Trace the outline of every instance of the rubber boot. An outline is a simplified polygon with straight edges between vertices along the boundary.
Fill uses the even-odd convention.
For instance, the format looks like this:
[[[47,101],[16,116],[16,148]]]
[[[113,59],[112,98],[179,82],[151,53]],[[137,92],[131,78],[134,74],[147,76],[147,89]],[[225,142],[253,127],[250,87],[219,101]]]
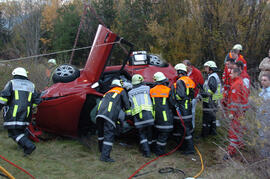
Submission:
[[[111,157],[110,159],[110,154],[112,147],[112,146],[107,145],[103,145],[102,150],[102,151],[101,155],[100,160],[106,162],[115,162]]]
[[[183,140],[183,142],[181,146],[180,146],[178,150],[181,151],[185,151],[186,149],[186,140]],[[178,146],[180,144],[181,140],[181,138],[177,144]]]
[[[150,145],[151,152],[155,153],[156,151],[157,146],[156,142],[154,142],[151,144]]]
[[[103,140],[98,140],[98,147],[100,154],[102,152],[103,142]]]
[[[28,138],[24,136],[24,137],[19,140],[19,145],[21,145],[23,147],[25,156],[28,155],[30,155],[36,148],[36,147]]]
[[[192,139],[187,139],[186,142],[186,148],[183,152],[184,155],[192,154],[196,153],[195,152],[193,141]]]
[[[217,135],[216,128],[216,120],[215,120],[211,122],[210,130],[209,134],[210,132],[210,135]]]
[[[201,133],[201,137],[203,137],[203,138],[208,136],[209,134],[209,127],[207,126],[203,126],[202,129]],[[206,125],[207,125],[207,124],[206,123]]]
[[[157,156],[161,156],[161,155],[165,154],[164,148],[166,148],[164,146],[156,145],[155,153]]]
[[[143,156],[148,158],[152,155],[151,154],[150,148],[147,142],[146,142],[142,144],[141,143],[142,153],[143,151]]]

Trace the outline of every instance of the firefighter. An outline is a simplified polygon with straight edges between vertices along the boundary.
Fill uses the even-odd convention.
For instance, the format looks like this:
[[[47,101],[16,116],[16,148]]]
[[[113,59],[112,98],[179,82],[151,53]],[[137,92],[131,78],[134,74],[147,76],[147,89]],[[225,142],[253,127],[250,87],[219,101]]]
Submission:
[[[202,75],[201,71],[197,69],[197,68],[193,66],[189,60],[184,60],[183,62],[187,67],[187,75],[195,82],[196,86],[194,93],[194,99],[192,101],[192,124],[194,129],[195,127],[195,118],[196,106],[199,96],[198,96],[200,88],[201,90],[204,83],[203,75]]]
[[[48,62],[48,68],[46,70],[46,75],[48,83],[47,82],[47,87],[51,85],[52,83],[52,77],[55,70],[57,66],[56,60],[54,59],[49,59]]]
[[[173,129],[173,119],[172,112],[170,108],[169,100],[168,100],[170,89],[168,86],[168,80],[162,72],[158,72],[154,74],[153,78],[156,84],[156,86],[150,89],[150,95],[152,99],[153,104],[155,124],[154,127],[155,127],[154,131],[154,142],[156,139],[156,143],[154,152],[159,156],[165,154],[164,150],[167,143],[167,141],[169,134]]]
[[[241,44],[235,44],[233,47],[233,49],[237,55],[237,57],[236,62],[241,61],[242,62],[244,66],[243,69],[246,73],[247,71],[247,63],[243,56],[243,54],[242,56],[240,52],[244,49],[243,48]]]
[[[208,75],[208,76],[204,83],[203,87],[204,91],[200,93],[203,98],[203,120],[201,136],[205,137],[209,135],[216,135],[216,116],[218,100],[222,99],[222,88],[220,79],[217,73],[217,67],[215,62],[213,61],[207,61],[204,65],[205,70]]]
[[[153,109],[152,102],[150,96],[150,87],[143,84],[144,79],[140,74],[136,74],[132,76],[132,81],[133,89],[128,92],[130,103],[131,101],[131,116],[132,114],[134,120],[134,124],[138,131],[140,139],[140,143],[143,154],[143,156],[148,157],[150,157],[151,153],[149,145],[150,142],[152,142],[152,127],[154,124]]]
[[[236,152],[239,149],[243,146],[242,137],[243,133],[243,129],[241,126],[241,120],[243,120],[245,111],[249,108],[248,101],[248,93],[243,81],[241,77],[240,78],[241,70],[238,68],[234,68],[231,73],[231,77],[233,81],[228,95],[229,99],[228,106],[229,112],[230,126],[228,135],[229,141],[230,142],[228,148],[227,147],[228,152],[229,153],[224,156],[224,159],[228,159],[229,156],[233,156]]]
[[[175,104],[175,108],[180,114],[184,122],[184,126],[182,126],[182,124],[178,116],[174,116],[175,121],[174,122],[175,133],[173,135],[178,137],[177,140],[179,143],[180,139],[179,137],[183,135],[184,129],[185,126],[186,132],[184,143],[181,148],[180,150],[183,150],[183,154],[194,154],[194,147],[192,133],[193,129],[192,122],[192,100],[194,97],[194,92],[195,84],[193,80],[187,76],[187,68],[184,63],[180,63],[175,66],[175,70],[177,71],[178,75],[178,80],[172,86],[170,94],[170,98],[171,104]]]
[[[114,134],[116,130],[116,124],[119,114],[120,111],[123,107],[126,111],[130,109],[129,99],[128,98],[127,93],[122,86],[122,85],[119,79],[114,79],[111,84],[111,89],[107,92],[104,95],[102,99],[99,104],[98,111],[96,118],[98,130],[98,137],[99,149],[101,153],[101,155],[100,160],[106,162],[114,162],[114,161],[110,156],[110,152],[111,152],[114,140]]]
[[[4,121],[3,126],[8,130],[8,134],[23,150],[25,155],[29,155],[37,148],[28,137],[29,131],[28,133],[27,127],[31,121],[32,112],[32,107],[38,105],[41,101],[40,95],[35,91],[35,86],[32,82],[28,80],[28,76],[26,71],[23,67],[19,67],[14,69],[12,73],[13,79],[8,82],[5,87],[2,91],[0,97],[0,111],[4,105],[5,106],[4,117]]]

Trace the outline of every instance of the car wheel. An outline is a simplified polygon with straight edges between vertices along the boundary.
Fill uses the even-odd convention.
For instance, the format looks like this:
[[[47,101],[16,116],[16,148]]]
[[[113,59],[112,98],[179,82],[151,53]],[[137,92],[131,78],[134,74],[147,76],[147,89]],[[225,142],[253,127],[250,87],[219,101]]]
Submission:
[[[63,64],[63,65],[58,66],[53,73],[52,79],[54,83],[56,83],[60,82],[65,83],[70,82],[74,80],[80,76],[80,71],[75,67],[67,64]]]
[[[161,66],[161,67],[165,65],[163,61],[159,56],[153,55],[149,55],[150,60],[150,64],[153,65],[157,66]]]

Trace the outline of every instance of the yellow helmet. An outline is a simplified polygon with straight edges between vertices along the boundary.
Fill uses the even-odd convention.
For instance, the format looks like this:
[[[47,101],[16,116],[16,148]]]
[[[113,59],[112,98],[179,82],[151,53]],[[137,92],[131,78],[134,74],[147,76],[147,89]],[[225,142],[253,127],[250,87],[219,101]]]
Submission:
[[[134,85],[142,83],[144,80],[143,76],[139,74],[136,74],[132,76],[132,85]]]

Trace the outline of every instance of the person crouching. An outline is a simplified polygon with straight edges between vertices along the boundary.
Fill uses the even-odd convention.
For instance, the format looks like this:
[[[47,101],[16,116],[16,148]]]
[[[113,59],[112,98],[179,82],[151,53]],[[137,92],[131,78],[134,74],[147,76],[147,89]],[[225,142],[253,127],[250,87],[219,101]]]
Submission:
[[[111,152],[114,140],[114,136],[116,128],[116,122],[118,118],[120,110],[123,108],[126,110],[130,109],[129,99],[128,98],[127,93],[123,87],[122,86],[120,80],[116,79],[112,81],[111,85],[111,89],[107,92],[104,95],[102,99],[99,104],[98,111],[96,118],[98,130],[98,136],[99,150],[101,151],[101,155],[100,160],[106,162],[114,162],[114,161],[110,156],[110,152]]]

